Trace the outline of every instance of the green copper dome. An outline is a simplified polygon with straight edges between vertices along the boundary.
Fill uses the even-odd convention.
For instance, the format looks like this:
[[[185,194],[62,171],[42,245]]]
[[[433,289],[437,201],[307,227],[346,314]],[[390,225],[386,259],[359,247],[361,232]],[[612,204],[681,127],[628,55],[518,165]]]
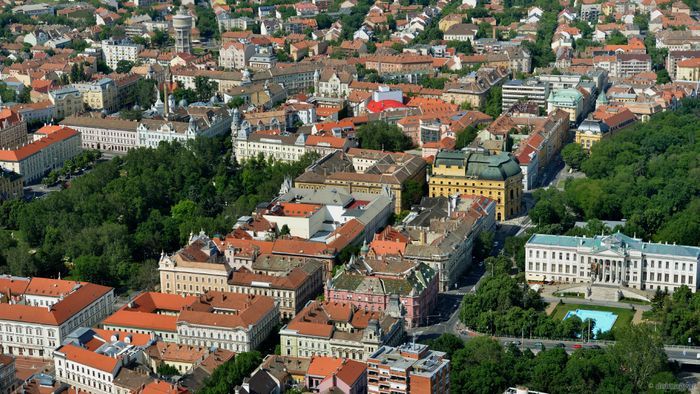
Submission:
[[[435,161],[435,166],[456,166],[459,168],[465,168],[465,176],[480,179],[502,181],[521,173],[521,169],[519,164],[512,154],[503,152],[493,155],[486,152],[478,152],[444,151],[437,154]]]

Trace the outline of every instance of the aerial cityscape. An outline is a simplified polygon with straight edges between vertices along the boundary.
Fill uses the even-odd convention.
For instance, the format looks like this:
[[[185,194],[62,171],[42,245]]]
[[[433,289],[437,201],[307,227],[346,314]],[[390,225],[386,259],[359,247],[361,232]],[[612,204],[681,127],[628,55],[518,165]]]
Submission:
[[[3,0],[0,19],[0,394],[385,394],[700,393],[700,1],[691,0]]]

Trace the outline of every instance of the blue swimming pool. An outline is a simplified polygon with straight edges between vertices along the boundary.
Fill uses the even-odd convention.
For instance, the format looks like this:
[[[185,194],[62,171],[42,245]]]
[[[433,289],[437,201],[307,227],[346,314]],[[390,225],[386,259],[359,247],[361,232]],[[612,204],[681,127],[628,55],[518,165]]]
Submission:
[[[564,318],[565,319],[573,316],[577,316],[583,321],[590,319],[595,322],[594,335],[599,332],[603,332],[608,331],[612,328],[616,321],[617,317],[615,313],[603,311],[596,311],[590,310],[578,309],[574,311],[569,311]]]

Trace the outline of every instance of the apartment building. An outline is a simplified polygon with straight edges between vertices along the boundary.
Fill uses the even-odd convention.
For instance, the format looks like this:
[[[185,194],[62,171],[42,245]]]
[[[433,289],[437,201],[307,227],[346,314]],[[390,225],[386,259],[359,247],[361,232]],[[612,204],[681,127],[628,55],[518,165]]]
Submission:
[[[199,346],[209,348],[213,347],[231,351],[236,353],[253,351],[264,341],[279,323],[279,311],[274,299],[268,296],[227,292],[207,291],[194,302],[180,311],[177,321],[178,340],[180,344]]]
[[[449,197],[423,198],[397,229],[409,239],[401,254],[407,259],[425,263],[438,273],[439,281],[439,292],[449,291],[472,264],[472,251],[477,238],[482,231],[492,231],[495,226],[497,204],[495,200],[475,195],[453,195]]]
[[[497,201],[496,220],[507,220],[520,212],[522,205],[523,186],[522,181],[523,175],[519,164],[510,153],[501,153],[494,155],[484,152],[456,152],[444,151],[438,153],[434,161],[433,172],[429,181],[429,197],[436,197],[440,196],[447,197],[457,194],[479,195]]]
[[[383,346],[369,356],[367,362],[368,394],[377,394],[391,393],[400,394],[427,394],[450,393],[449,377],[450,371],[450,362],[445,353],[430,350],[427,345],[412,343],[406,343],[398,347]]]
[[[308,301],[313,299],[322,292],[325,269],[324,264],[314,261],[310,261],[304,264],[284,271],[270,272],[254,272],[245,268],[238,269],[232,273],[228,283],[230,291],[264,296],[273,298],[277,303],[281,317],[285,319],[290,319],[301,310]]]
[[[557,110],[565,111],[569,116],[570,123],[577,123],[580,118],[585,115],[586,109],[582,92],[574,88],[569,88],[567,89],[558,89],[551,91],[547,100],[547,112],[551,113]]]
[[[234,150],[237,160],[242,161],[254,158],[261,154],[266,158],[273,158],[277,160],[288,162],[294,162],[299,160],[307,151],[305,146],[307,134],[293,134],[281,131],[262,131],[249,133],[247,128],[243,128],[236,133],[236,137],[234,141]]]
[[[199,296],[190,296],[149,292],[141,294],[102,322],[103,328],[127,333],[148,334],[165,342],[204,347],[215,347],[235,352],[252,351],[266,338],[279,321],[279,311],[273,298],[259,295],[212,291],[208,291]]]
[[[103,110],[109,113],[117,111],[119,107],[117,87],[114,81],[108,78],[103,78],[97,81],[78,83],[74,83],[73,87],[79,91],[82,95],[84,104],[91,110]]]
[[[74,115],[83,111],[85,107],[81,92],[73,86],[68,85],[59,89],[53,90],[48,93],[49,99],[54,106],[55,115],[59,120]]]
[[[647,72],[651,71],[651,58],[648,54],[626,53],[619,53],[612,55],[601,55],[593,57],[593,63],[594,67],[607,71],[610,77],[617,78],[628,78],[633,76],[642,72]]]
[[[526,257],[525,277],[528,281],[566,283],[599,283],[616,286],[652,291],[659,290],[672,292],[682,285],[687,285],[693,293],[698,290],[698,279],[700,259],[700,247],[647,242],[619,233],[609,235],[599,235],[592,238],[538,234],[533,234],[525,245]]]
[[[219,54],[219,66],[228,69],[234,69],[241,70],[246,68],[249,60],[256,52],[255,45],[243,42],[227,42],[222,45]]]
[[[104,58],[107,65],[109,67],[113,70],[117,69],[118,62],[122,60],[126,61],[137,62],[139,59],[138,54],[143,50],[143,46],[135,43],[127,39],[119,40],[110,39],[101,41],[101,46]]]
[[[486,103],[486,99],[489,92],[493,87],[502,85],[508,77],[509,71],[506,67],[481,67],[478,71],[472,72],[456,81],[446,83],[444,91],[441,96],[444,101],[461,105],[467,103],[475,108],[483,108]]]
[[[540,108],[545,109],[547,104],[547,99],[549,96],[549,85],[545,82],[539,80],[535,78],[530,78],[526,80],[512,80],[505,82],[502,86],[502,111],[506,112],[515,104],[523,102],[529,102],[534,103]]]
[[[81,144],[84,149],[95,149],[104,152],[116,152],[125,153],[129,150],[138,146],[136,129],[139,122],[113,118],[104,118],[93,114],[84,115],[71,115],[59,123],[70,128],[78,131],[81,136]]]
[[[366,58],[365,67],[369,70],[376,70],[379,75],[391,79],[403,80],[410,83],[417,82],[419,78],[434,72],[433,60],[432,56],[410,55],[398,55],[371,56]]]
[[[665,67],[673,81],[679,78],[677,73],[678,69],[678,63],[690,59],[695,59],[700,58],[700,50],[690,50],[686,51],[669,51],[668,55],[667,55]]]
[[[357,258],[353,256],[348,264],[341,266],[337,273],[326,285],[324,294],[326,300],[349,302],[361,309],[366,309],[372,311],[382,311],[394,317],[404,317],[407,328],[428,324],[430,315],[437,305],[438,283],[437,272],[426,264],[409,259],[405,259],[398,255],[384,255],[373,258],[365,254]]]
[[[280,330],[281,354],[287,356],[308,358],[314,356],[322,356],[339,357],[363,361],[383,345],[393,346],[402,342],[404,335],[404,322],[399,318],[392,317],[382,312],[362,310],[347,302],[331,301],[310,301],[305,308]]]
[[[142,334],[150,335],[166,342],[179,343],[177,329],[177,317],[181,310],[197,301],[197,297],[149,292],[144,292],[103,320],[101,324],[104,329],[127,333]]]
[[[26,121],[23,120],[17,112],[7,108],[0,108],[0,149],[15,149],[27,143],[28,138]]]
[[[66,337],[62,345],[53,351],[55,374],[57,380],[83,392],[98,394],[112,394],[121,392],[116,382],[118,376],[132,371],[122,373],[124,367],[142,358],[143,352],[154,340],[148,335],[127,334],[106,330],[86,328],[78,328]]]
[[[10,150],[0,150],[0,167],[14,172],[23,176],[25,182],[29,183],[38,181],[51,170],[62,167],[64,162],[80,154],[82,150],[80,135],[76,130],[63,126],[44,126],[35,133],[36,140],[16,149]]]
[[[359,192],[373,194],[382,194],[386,190],[390,192],[395,201],[395,213],[400,213],[402,209],[402,196],[407,182],[414,181],[421,185],[425,182],[426,162],[420,157],[405,153],[392,153],[365,149],[351,148],[346,152],[337,151],[322,158],[307,168],[305,172],[295,179],[294,187],[304,189],[323,189],[329,187],[340,189],[348,193]]]
[[[0,168],[0,201],[3,201],[9,199],[21,198],[23,195],[23,190],[24,184],[23,177],[15,172]]]
[[[7,302],[0,303],[0,338],[2,338],[2,352],[7,354],[48,359],[53,357],[53,352],[76,328],[95,325],[111,312],[114,301],[114,293],[112,288],[89,283],[41,278],[12,277],[7,275],[0,277],[0,288]]]
[[[202,294],[206,291],[228,291],[227,279],[232,268],[212,240],[203,233],[197,235],[191,234],[187,245],[172,255],[162,254],[159,262],[160,284],[160,291],[169,294],[194,295]]]

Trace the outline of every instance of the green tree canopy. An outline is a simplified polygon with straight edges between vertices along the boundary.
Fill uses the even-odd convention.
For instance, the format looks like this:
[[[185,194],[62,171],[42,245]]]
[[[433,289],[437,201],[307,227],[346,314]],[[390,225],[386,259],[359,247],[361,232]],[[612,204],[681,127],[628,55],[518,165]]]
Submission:
[[[398,152],[407,150],[412,147],[412,142],[410,138],[404,134],[397,126],[389,124],[383,121],[374,121],[359,127],[356,132],[361,148]]]

